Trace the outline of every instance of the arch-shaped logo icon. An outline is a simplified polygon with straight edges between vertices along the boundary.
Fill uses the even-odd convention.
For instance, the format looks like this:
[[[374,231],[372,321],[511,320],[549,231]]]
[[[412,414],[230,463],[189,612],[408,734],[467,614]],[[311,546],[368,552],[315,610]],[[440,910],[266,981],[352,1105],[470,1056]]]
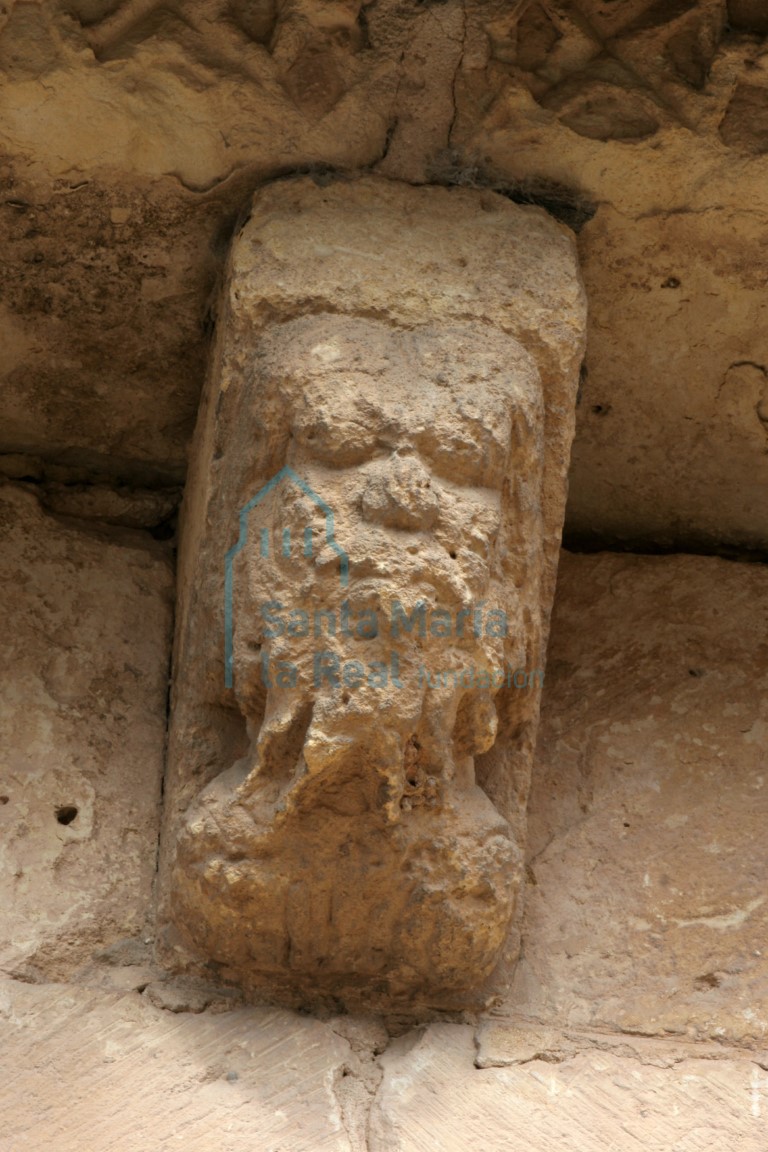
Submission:
[[[339,555],[340,567],[340,582],[342,587],[347,587],[349,582],[349,559],[347,553],[335,540],[334,517],[333,511],[321,497],[289,466],[284,466],[238,511],[239,535],[236,543],[225,555],[225,598],[224,613],[225,635],[225,687],[232,688],[234,681],[233,650],[233,566],[235,557],[246,545],[248,538],[248,515],[283,479],[289,479],[323,511],[325,518],[325,542]],[[310,557],[313,553],[312,528],[308,526],[303,533],[303,556]],[[269,529],[261,529],[260,555],[266,558],[269,554]],[[282,555],[290,556],[290,529],[283,529]]]

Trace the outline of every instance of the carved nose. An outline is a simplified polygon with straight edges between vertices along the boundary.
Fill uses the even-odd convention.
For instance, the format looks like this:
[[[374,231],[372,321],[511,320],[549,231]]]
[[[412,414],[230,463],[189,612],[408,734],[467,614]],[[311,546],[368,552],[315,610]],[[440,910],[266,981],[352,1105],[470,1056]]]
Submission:
[[[362,498],[362,511],[366,520],[387,526],[411,531],[431,528],[437,519],[439,512],[439,499],[429,472],[420,461],[412,457],[402,457],[394,455],[387,464],[370,475]]]

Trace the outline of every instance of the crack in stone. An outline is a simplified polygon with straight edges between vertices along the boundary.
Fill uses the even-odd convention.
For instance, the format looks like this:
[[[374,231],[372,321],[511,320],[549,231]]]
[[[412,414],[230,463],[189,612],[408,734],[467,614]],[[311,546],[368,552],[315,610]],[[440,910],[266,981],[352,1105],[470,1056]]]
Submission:
[[[350,1057],[336,1071],[333,1081],[333,1093],[338,1105],[342,1124],[349,1140],[350,1152],[369,1152],[371,1112],[384,1074],[379,1058],[390,1040],[384,1028],[378,1021],[361,1020],[354,1017],[340,1017],[329,1021],[330,1029],[350,1046]]]
[[[467,17],[466,0],[461,0],[462,22],[461,49],[451,82],[451,92],[453,108],[453,114],[447,131],[446,144],[449,149],[452,144],[452,139],[458,115],[458,85],[466,50],[467,30]]]

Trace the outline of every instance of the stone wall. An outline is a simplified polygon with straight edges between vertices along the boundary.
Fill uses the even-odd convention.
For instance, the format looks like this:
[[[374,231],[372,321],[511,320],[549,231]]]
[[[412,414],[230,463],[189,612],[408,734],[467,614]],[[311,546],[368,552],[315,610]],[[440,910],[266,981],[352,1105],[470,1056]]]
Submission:
[[[768,1104],[764,880],[768,364],[763,273],[768,186],[767,15],[755,0],[426,0],[7,0],[0,13],[0,236],[5,256],[0,314],[0,650],[0,1151],[193,1149],[368,1152],[471,1148],[763,1152]],[[317,724],[271,709],[253,674],[259,637],[248,616],[267,579],[243,562],[228,669],[221,589],[224,496],[244,496],[275,456],[332,477],[334,491],[395,593],[442,572],[442,551],[517,619],[499,654],[543,668],[542,724],[533,758],[540,692],[461,708],[454,697],[319,704]],[[252,829],[215,826],[236,785],[251,806],[267,778],[272,856],[272,914],[299,927],[300,946],[261,981],[244,979],[227,941],[251,952],[266,902],[238,909],[222,939],[206,939],[226,881],[240,881],[258,856]],[[401,926],[386,962],[399,987],[376,987],[369,961],[378,948],[368,869],[382,839],[394,844],[378,914]],[[314,352],[329,345],[356,396],[375,375],[380,389],[358,423],[345,417]],[[456,513],[467,466],[483,444],[480,519]],[[333,948],[366,976],[354,990],[321,972]],[[418,535],[428,561],[393,563],[383,540]],[[368,774],[332,776],[362,730]],[[276,534],[301,499],[272,503],[262,527]],[[565,529],[550,643],[544,655],[564,515]],[[396,886],[416,860],[431,886]],[[410,857],[391,828],[421,828]],[[175,572],[178,508],[186,486],[180,571]],[[212,884],[208,838],[226,843]],[[253,1002],[261,996],[301,1005],[303,1015]],[[487,465],[506,436],[513,449],[503,468]],[[379,807],[379,840],[360,813]],[[342,934],[332,917],[355,905]],[[590,309],[584,350],[582,284]],[[273,384],[281,404],[259,408]]]
[[[0,803],[3,929],[0,939],[0,968],[7,974],[28,980],[64,978],[92,961],[94,955],[127,938],[152,935],[152,897],[163,772],[170,643],[173,614],[173,573],[169,548],[138,531],[90,526],[44,513],[32,488],[7,484],[0,487],[0,578],[5,615],[2,644]]]
[[[212,291],[229,241],[256,188],[283,174],[305,170],[322,183],[338,173],[373,171],[393,180],[491,188],[521,203],[538,203],[575,227],[591,308],[590,336],[573,459],[567,531],[578,542],[702,549],[765,549],[765,366],[761,275],[768,138],[765,126],[764,17],[747,0],[695,0],[668,5],[647,0],[504,3],[500,0],[346,3],[75,3],[10,0],[0,19],[0,60],[4,69],[0,225],[8,262],[2,311],[0,453],[32,453],[47,466],[137,486],[173,485],[183,478],[205,367]]]
[[[207,1148],[214,1139],[227,1152],[252,1147],[255,1132],[274,1147],[338,1148],[346,1152],[441,1148],[549,1149],[553,1141],[574,1152],[632,1141],[659,1152],[763,1148],[767,1097],[762,806],[766,588],[762,566],[698,557],[641,557],[609,554],[562,556],[532,793],[522,958],[509,990],[482,1017],[413,1026],[400,1014],[383,1021],[332,1015],[323,1024],[279,1010],[241,1007],[231,991],[173,983],[140,952],[141,939],[76,972],[70,985],[55,985],[70,946],[64,933],[59,951],[48,945],[48,967],[16,969],[25,982],[5,979],[0,994],[3,1138],[15,1152],[52,1138],[65,1152],[83,1147],[143,1149],[150,1138],[168,1146],[183,1129],[192,1148]],[[94,869],[78,878],[77,893],[83,907],[104,908],[100,874]],[[80,775],[73,770],[58,777],[67,798],[75,797]],[[33,523],[34,501],[24,492],[13,497]],[[39,866],[33,877],[39,897],[46,887]],[[49,805],[39,816],[55,824]]]

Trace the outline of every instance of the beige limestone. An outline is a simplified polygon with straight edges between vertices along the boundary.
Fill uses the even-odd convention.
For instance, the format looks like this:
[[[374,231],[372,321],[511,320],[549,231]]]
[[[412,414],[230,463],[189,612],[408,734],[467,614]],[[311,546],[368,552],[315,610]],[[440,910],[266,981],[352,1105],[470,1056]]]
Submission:
[[[537,209],[521,209],[490,193],[413,188],[366,178],[318,189],[306,179],[263,190],[235,246],[218,320],[220,338],[200,421],[183,517],[182,569],[165,828],[162,922],[173,921],[161,955],[176,966],[190,953],[255,991],[302,1004],[327,996],[359,1004],[457,1004],[490,973],[514,922],[528,778],[548,613],[564,499],[564,472],[582,344],[583,304],[570,235]],[[335,613],[335,634],[319,614]],[[416,610],[422,625],[401,623]],[[361,259],[377,276],[361,274]]]
[[[327,1025],[280,1010],[237,1009],[222,1013],[161,1011],[141,995],[98,992],[62,985],[35,987],[6,981],[0,984],[0,1149],[4,1152],[37,1152],[46,1146],[64,1152],[153,1152],[182,1146],[192,1152],[312,1152],[360,1152],[347,1134],[335,1084],[356,1061],[349,1044]]]
[[[31,493],[7,484],[0,488],[0,582],[3,604],[0,715],[0,969],[31,979],[62,977],[88,961],[92,953],[124,937],[147,933],[157,846],[172,608],[172,572],[168,550],[144,533],[78,527],[45,515]]]
[[[455,86],[457,110],[452,137],[452,178],[479,179],[489,172],[524,195],[547,197],[555,210],[570,206],[584,224],[578,242],[590,307],[590,332],[571,476],[567,529],[573,539],[709,549],[723,543],[763,550],[766,541],[764,396],[765,330],[760,274],[768,201],[764,22],[753,5],[712,0],[668,5],[639,0],[607,5],[599,0],[567,0],[563,3],[470,6],[462,62]]]
[[[727,1046],[570,1031],[528,1029],[525,1024],[489,1019],[479,1028],[443,1023],[412,1031],[390,1041],[379,1021],[345,1015],[322,1022],[278,1009],[208,1006],[191,991],[165,983],[150,985],[143,994],[5,981],[0,982],[0,1149],[4,1152],[33,1152],[49,1146],[65,1152],[142,1152],[184,1145],[192,1150],[283,1152],[396,1152],[407,1149],[429,1152],[480,1147],[486,1152],[546,1152],[554,1146],[578,1152],[635,1146],[655,1152],[761,1152],[768,1090],[765,1052],[750,1054]]]
[[[7,0],[0,15],[0,228],[4,257],[0,342],[0,474],[29,482],[56,515],[154,527],[168,520],[182,476],[204,373],[215,278],[256,186],[307,167],[318,188],[333,186],[325,165],[350,173],[373,167],[391,179],[488,187],[551,209],[575,225],[592,317],[569,493],[571,536],[709,549],[766,547],[764,251],[768,150],[764,5],[755,0],[487,2],[341,4],[44,2]],[[513,992],[497,1009],[530,1017],[485,1020],[472,1040],[469,1029],[432,1029],[395,1047],[370,1128],[371,1148],[626,1149],[727,1152],[765,1147],[765,1004],[762,804],[765,584],[759,570],[626,557],[567,560],[532,814],[526,947]],[[25,980],[65,975],[120,991],[147,986],[145,998],[11,984],[2,991],[0,1149],[233,1148],[366,1148],[367,1092],[324,1030],[320,1058],[288,1014],[208,1018],[208,993],[177,990],[149,960],[143,934],[88,957],[116,934],[136,931],[148,906],[162,724],[160,639],[168,618],[158,606],[164,561],[152,553],[151,614],[126,609],[131,665],[152,681],[151,699],[130,690],[146,751],[129,786],[109,774],[135,747],[100,701],[116,706],[112,689],[83,708],[51,702],[50,642],[33,631],[5,635],[25,704],[13,706],[25,754],[39,751],[42,720],[66,761],[47,783],[92,787],[125,822],[139,816],[137,849],[113,851],[112,823],[100,824],[86,843],[71,839],[76,822],[50,834],[51,791],[22,792],[31,832],[5,840],[17,792],[0,809],[0,843],[28,861],[26,890],[13,878],[16,912],[3,893],[3,920],[25,929],[2,964]],[[25,543],[22,562],[32,581],[11,581],[7,617],[50,625],[55,597],[69,598],[70,567],[43,564]],[[116,537],[44,517],[64,553],[134,602],[135,582],[115,559]],[[218,1053],[264,1032],[241,1080],[222,1082]],[[89,579],[72,614],[91,659],[93,581]],[[204,777],[217,771],[221,749],[206,745],[207,702],[196,731]],[[754,1057],[705,1042],[683,1046],[683,1032],[754,1047]],[[80,671],[55,675],[55,692],[79,690]],[[367,506],[392,513],[378,486],[370,485]],[[352,273],[375,281],[381,270],[350,259]],[[435,799],[418,777],[403,799]],[[634,1029],[675,1033],[666,1042],[630,1036]],[[114,619],[114,599],[102,590],[103,619]],[[699,652],[680,682],[669,670]],[[249,1081],[233,1115],[230,1090]]]
[[[703,1152],[716,1149],[761,1152],[765,1145],[765,1112],[768,1105],[768,1075],[763,1067],[741,1054],[721,1050],[719,1059],[710,1051],[705,1058],[677,1052],[672,1067],[656,1066],[663,1047],[657,1043],[654,1053],[626,1051],[622,1055],[593,1048],[569,1054],[535,1056],[513,1067],[476,1067],[473,1029],[469,1026],[438,1024],[394,1042],[382,1058],[385,1076],[372,1108],[369,1135],[369,1152],[460,1152],[473,1147],[488,1152],[589,1152],[593,1150],[638,1148],[648,1152]]]
[[[752,206],[710,206],[672,216],[654,211],[628,224],[622,213],[606,208],[591,222],[583,265],[593,319],[570,488],[570,531],[583,539],[651,540],[662,546],[712,548],[734,541],[754,549],[763,548],[768,535],[768,389],[764,283],[760,273],[762,225]]]
[[[766,955],[766,806],[768,575],[763,566],[692,556],[564,555],[560,567],[536,768],[530,803],[524,951],[506,1005],[540,1021],[656,1034],[673,1033],[764,1045],[768,1029],[768,959]]]
[[[539,202],[576,224],[591,307],[591,336],[574,457],[568,527],[575,537],[694,547],[766,547],[763,407],[766,354],[760,276],[768,199],[768,146],[764,14],[751,0],[701,0],[667,5],[646,0],[507,3],[503,0],[410,4],[256,4],[50,3],[9,0],[0,19],[1,93],[0,232],[7,264],[0,328],[0,454],[29,451],[77,462],[124,484],[181,480],[204,373],[209,296],[234,226],[255,188],[279,175],[308,168],[322,184],[328,166],[348,173],[372,168],[393,179],[495,187],[518,199]]]
[[[206,311],[233,229],[257,186],[286,172],[313,171],[320,182],[325,168],[366,169],[386,154],[398,124],[412,124],[404,143],[411,174],[424,180],[426,155],[446,147],[453,110],[451,80],[461,49],[461,2],[453,0],[436,12],[390,0],[365,8],[359,2],[263,4],[244,3],[74,3],[10,0],[0,15],[0,219],[6,264],[0,324],[0,472],[3,453],[34,452],[52,460],[86,466],[114,482],[145,484],[182,481],[204,374],[210,318]],[[439,89],[439,100],[423,99],[425,87]]]

